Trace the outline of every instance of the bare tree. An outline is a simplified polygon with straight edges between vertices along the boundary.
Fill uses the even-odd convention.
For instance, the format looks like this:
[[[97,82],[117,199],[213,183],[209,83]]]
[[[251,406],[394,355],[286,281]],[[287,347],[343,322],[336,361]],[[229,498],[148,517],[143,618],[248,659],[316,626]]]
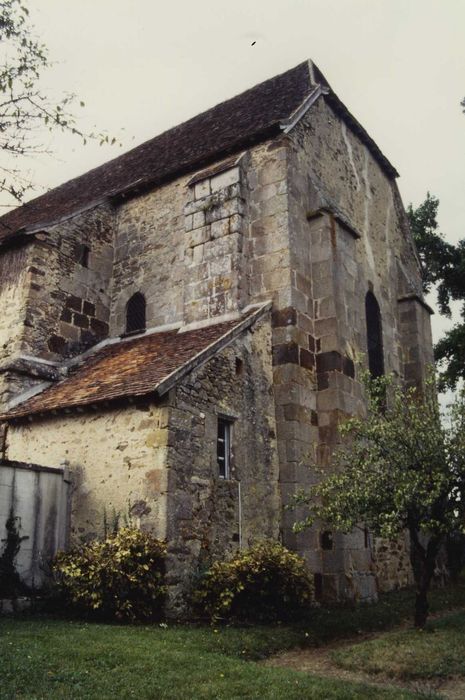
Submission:
[[[6,194],[13,203],[21,203],[26,192],[33,188],[33,183],[25,176],[23,163],[27,157],[49,152],[42,142],[44,129],[65,131],[77,135],[85,142],[89,139],[97,139],[102,143],[115,143],[106,133],[86,133],[77,127],[74,111],[78,105],[85,106],[74,94],[64,94],[57,102],[46,95],[40,85],[40,78],[44,70],[51,66],[47,47],[36,37],[29,19],[29,11],[23,0],[0,0],[0,148],[4,153],[0,167],[0,194]]]

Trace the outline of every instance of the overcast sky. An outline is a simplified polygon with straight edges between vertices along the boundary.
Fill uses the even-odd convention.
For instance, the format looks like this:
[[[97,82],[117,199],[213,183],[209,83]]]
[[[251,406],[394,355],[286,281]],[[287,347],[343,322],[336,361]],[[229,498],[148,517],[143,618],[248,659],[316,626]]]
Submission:
[[[316,62],[339,97],[364,126],[400,173],[399,185],[405,204],[422,202],[428,189],[440,199],[440,225],[452,242],[465,237],[465,118],[459,103],[465,95],[465,0],[222,0],[131,0],[28,0],[33,22],[56,64],[44,77],[44,86],[58,96],[64,90],[76,92],[87,104],[80,112],[81,125],[88,128],[94,124],[120,137],[124,151],[209,107],[310,57]],[[51,143],[56,152],[53,159],[42,158],[30,164],[37,182],[46,187],[57,185],[123,152],[115,147],[82,146],[78,140],[56,136]]]

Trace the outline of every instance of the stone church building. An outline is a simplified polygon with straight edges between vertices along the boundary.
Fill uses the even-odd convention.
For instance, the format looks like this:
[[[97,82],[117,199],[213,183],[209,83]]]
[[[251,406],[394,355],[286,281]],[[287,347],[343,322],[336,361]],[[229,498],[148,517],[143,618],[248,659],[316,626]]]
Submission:
[[[69,524],[51,498],[44,542],[51,551],[66,540],[65,528],[74,542],[101,535],[106,521],[127,518],[169,542],[168,571],[173,609],[182,608],[182,594],[196,570],[212,559],[266,537],[277,538],[306,557],[320,595],[371,599],[377,591],[407,583],[411,571],[401,542],[393,551],[361,530],[349,536],[333,535],[322,527],[296,535],[291,530],[297,515],[283,508],[296,491],[315,478],[308,465],[314,458],[329,468],[341,418],[365,410],[356,361],[359,355],[375,376],[390,371],[406,382],[419,382],[432,359],[429,309],[423,300],[419,263],[396,182],[398,173],[369,135],[338,98],[314,63],[307,61],[159,135],[119,157],[4,215],[0,220],[0,401],[3,454],[0,476],[4,496],[18,487],[1,474],[65,474],[69,487]],[[34,506],[40,511],[41,495],[34,489],[14,497],[25,513]]]

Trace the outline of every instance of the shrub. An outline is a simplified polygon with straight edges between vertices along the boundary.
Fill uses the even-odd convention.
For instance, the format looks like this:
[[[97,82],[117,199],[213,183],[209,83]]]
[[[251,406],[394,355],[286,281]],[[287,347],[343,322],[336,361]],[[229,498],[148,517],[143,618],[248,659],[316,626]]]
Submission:
[[[265,622],[291,620],[309,611],[314,592],[313,583],[304,560],[296,554],[289,551],[278,542],[264,541],[247,550],[239,552],[229,561],[216,561],[203,576],[194,595],[194,602],[201,612],[212,619],[227,619],[241,621]]]
[[[145,532],[136,529],[124,528],[102,541],[93,541],[72,551],[59,553],[56,557],[52,567],[53,575],[59,591],[69,603],[80,612],[88,615],[130,621],[153,619],[161,614],[166,588],[164,584],[164,560],[166,552],[166,545]]]

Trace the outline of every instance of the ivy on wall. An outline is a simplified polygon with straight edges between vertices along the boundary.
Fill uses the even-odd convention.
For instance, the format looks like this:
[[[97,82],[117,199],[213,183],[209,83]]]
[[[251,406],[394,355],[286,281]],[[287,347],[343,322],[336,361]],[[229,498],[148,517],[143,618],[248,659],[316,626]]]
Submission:
[[[14,514],[13,508],[11,508],[5,524],[6,530],[6,537],[1,541],[4,543],[0,557],[0,598],[14,598],[26,592],[26,586],[22,583],[16,568],[16,559],[20,549],[22,541],[29,538],[20,535],[20,518]]]

